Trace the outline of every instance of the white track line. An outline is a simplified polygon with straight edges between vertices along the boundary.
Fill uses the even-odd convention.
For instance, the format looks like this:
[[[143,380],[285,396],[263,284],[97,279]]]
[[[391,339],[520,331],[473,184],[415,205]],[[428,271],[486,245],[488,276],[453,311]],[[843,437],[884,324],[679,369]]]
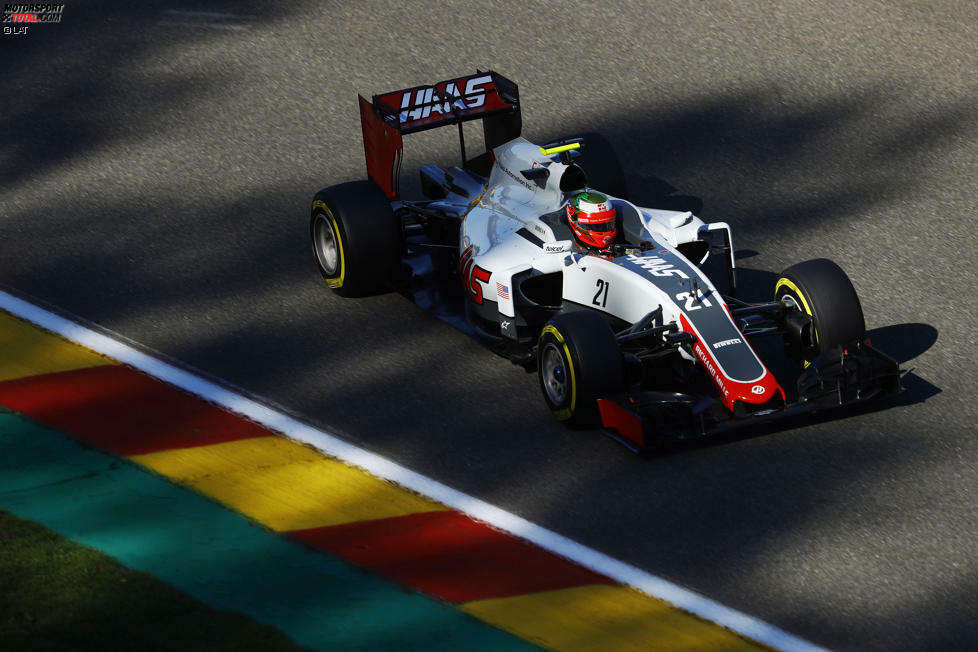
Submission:
[[[373,474],[424,495],[479,520],[529,541],[549,551],[578,563],[592,570],[775,649],[787,651],[813,651],[822,649],[771,625],[680,587],[668,581],[606,555],[404,467],[383,457],[360,448],[249,398],[144,353],[125,344],[0,290],[0,308],[85,347],[109,357],[239,414],[293,439],[307,443],[329,455],[365,469]]]

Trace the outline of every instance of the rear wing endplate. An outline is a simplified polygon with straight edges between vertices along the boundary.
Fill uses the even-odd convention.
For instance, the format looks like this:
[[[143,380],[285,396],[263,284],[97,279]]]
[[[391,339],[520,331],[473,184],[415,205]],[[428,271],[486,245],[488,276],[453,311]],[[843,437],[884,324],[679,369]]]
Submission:
[[[466,121],[482,119],[487,151],[520,135],[521,127],[517,84],[492,71],[478,71],[472,75],[447,80],[431,85],[418,86],[376,95],[369,101],[360,95],[360,110],[367,170],[368,174],[392,200],[399,196],[398,182],[402,145],[401,136],[451,124],[458,125],[463,166],[467,163],[462,125]]]

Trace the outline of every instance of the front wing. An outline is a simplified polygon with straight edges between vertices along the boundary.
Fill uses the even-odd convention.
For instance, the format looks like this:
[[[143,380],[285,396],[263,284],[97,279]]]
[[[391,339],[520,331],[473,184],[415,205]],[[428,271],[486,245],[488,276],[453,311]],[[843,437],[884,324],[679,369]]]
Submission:
[[[638,390],[597,400],[604,433],[636,452],[652,452],[665,440],[687,440],[701,438],[742,427],[860,403],[879,396],[894,395],[900,391],[900,370],[897,362],[865,341],[824,352],[809,365],[797,380],[797,399],[792,402],[769,403],[751,411],[739,408],[733,412],[726,410],[713,396],[698,396],[687,393]]]

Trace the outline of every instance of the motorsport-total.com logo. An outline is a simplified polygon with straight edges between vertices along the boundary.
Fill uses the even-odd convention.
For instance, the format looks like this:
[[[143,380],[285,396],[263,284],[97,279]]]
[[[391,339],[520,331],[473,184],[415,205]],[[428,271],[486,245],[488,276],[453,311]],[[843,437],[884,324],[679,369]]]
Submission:
[[[8,3],[4,5],[2,16],[3,35],[26,35],[30,26],[43,23],[60,23],[63,14],[64,4]]]

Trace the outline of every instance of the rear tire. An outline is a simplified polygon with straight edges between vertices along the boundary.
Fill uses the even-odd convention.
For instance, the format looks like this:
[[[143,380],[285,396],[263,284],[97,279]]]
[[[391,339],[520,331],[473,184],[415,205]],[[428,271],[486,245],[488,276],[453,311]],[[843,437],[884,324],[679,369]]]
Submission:
[[[596,312],[582,311],[557,315],[543,328],[538,341],[538,376],[545,401],[558,419],[573,427],[595,427],[601,423],[596,399],[623,391],[625,380],[623,359],[613,332],[603,317]]]
[[[383,291],[390,285],[401,253],[401,230],[385,194],[372,180],[361,180],[328,187],[317,193],[312,204],[310,223],[310,237],[316,264],[328,286],[341,296],[349,297],[369,295]]]
[[[805,330],[797,340],[788,342],[796,350],[807,365],[821,353],[838,346],[843,346],[865,338],[865,324],[860,302],[850,279],[837,264],[827,259],[815,259],[796,264],[784,270],[775,287],[775,300],[787,304],[811,318],[812,328]]]

